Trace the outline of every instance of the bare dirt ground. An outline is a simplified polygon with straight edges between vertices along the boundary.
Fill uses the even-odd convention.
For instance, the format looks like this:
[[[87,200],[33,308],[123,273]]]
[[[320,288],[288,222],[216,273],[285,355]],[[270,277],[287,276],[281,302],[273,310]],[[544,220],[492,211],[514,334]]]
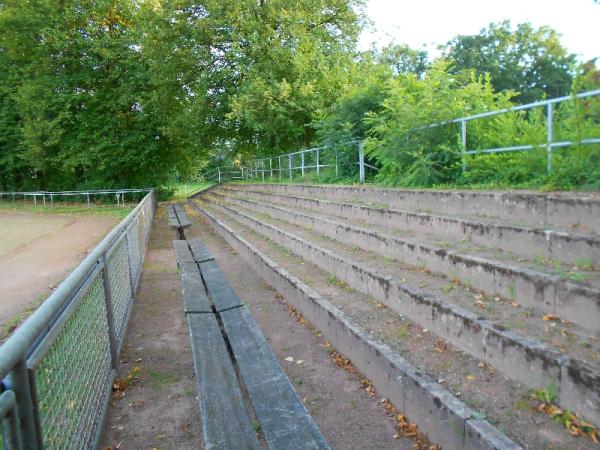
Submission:
[[[118,218],[71,215],[50,215],[19,212],[0,211],[0,330],[7,332],[12,331],[5,328],[16,318],[26,310],[34,307],[76,267],[87,254],[107,233],[118,222]]]
[[[100,448],[119,449],[193,449],[202,448],[199,412],[187,323],[183,311],[173,245],[174,233],[168,226],[164,208],[158,208],[128,328],[123,351],[120,357],[121,363],[115,384],[118,388],[111,399]]]

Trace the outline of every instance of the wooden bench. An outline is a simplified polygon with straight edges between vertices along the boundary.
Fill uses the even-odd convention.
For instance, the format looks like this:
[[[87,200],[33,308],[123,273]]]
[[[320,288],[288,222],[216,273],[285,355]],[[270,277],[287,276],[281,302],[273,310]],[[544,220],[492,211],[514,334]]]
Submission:
[[[167,206],[168,222],[170,227],[175,230],[179,238],[184,238],[183,230],[191,226],[191,222],[187,216],[181,205],[177,204]]]
[[[247,307],[243,305],[207,248],[197,239],[189,241],[175,240],[174,245],[180,274],[183,302],[189,326],[199,396],[200,408],[206,448],[241,449],[260,448],[256,431],[259,426],[269,449],[326,449],[330,448],[294,390],[289,380],[253,319]],[[250,405],[244,403],[240,381],[248,394]],[[257,423],[251,420],[250,410],[255,414]],[[236,366],[240,376],[239,381],[235,372]],[[228,343],[232,353],[227,350]]]

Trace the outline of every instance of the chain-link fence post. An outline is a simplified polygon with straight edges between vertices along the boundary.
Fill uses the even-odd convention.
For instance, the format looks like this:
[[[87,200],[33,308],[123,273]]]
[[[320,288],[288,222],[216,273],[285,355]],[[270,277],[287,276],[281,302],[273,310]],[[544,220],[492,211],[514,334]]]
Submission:
[[[108,328],[108,332],[110,347],[112,366],[114,370],[118,370],[118,356],[117,351],[118,345],[116,341],[116,335],[114,323],[113,308],[113,298],[110,280],[107,253],[105,250],[101,258],[103,266],[102,270],[105,304],[106,302],[106,308]]]
[[[14,367],[5,379],[6,388],[13,391],[15,395],[20,425],[23,430],[22,436],[23,442],[23,447],[28,450],[41,450],[43,447],[39,419],[32,396],[33,391],[30,378],[25,361],[22,360]]]

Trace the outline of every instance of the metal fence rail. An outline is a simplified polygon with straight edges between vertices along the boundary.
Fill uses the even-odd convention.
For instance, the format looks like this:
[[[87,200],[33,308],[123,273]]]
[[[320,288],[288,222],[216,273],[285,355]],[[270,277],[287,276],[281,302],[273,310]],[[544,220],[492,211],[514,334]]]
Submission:
[[[93,198],[99,196],[115,196],[117,204],[124,203],[125,195],[128,194],[132,196],[135,194],[146,194],[153,189],[108,189],[106,190],[91,190],[69,191],[29,191],[25,192],[19,191],[0,191],[0,203],[11,200],[14,204],[19,199],[25,200],[29,197],[36,206],[41,196],[41,203],[46,205],[48,199],[52,206],[55,200],[63,198],[72,197],[86,198],[88,206]]]
[[[8,339],[0,348],[0,449],[87,449],[96,447],[102,431],[102,426],[118,364],[118,355],[121,349],[136,287],[138,283],[156,205],[155,193],[151,191],[121,223],[113,229],[52,294]]]
[[[577,145],[600,144],[600,136],[590,136],[577,141],[555,139],[555,106],[562,103],[600,96],[600,89],[569,96],[560,97],[521,105],[510,108],[485,112],[441,122],[418,127],[411,130],[413,132],[455,124],[460,124],[460,138],[463,163],[463,172],[466,168],[466,155],[472,155],[534,150],[538,148],[545,148],[547,155],[547,171],[552,172],[552,154],[554,149]],[[290,179],[299,174],[303,177],[310,170],[320,174],[321,169],[333,167],[337,178],[341,165],[339,158],[340,153],[336,146],[321,146],[270,157],[255,159],[248,162],[247,166],[216,168],[202,175],[206,180],[218,183],[231,180],[240,179],[266,180],[275,178],[281,180]],[[474,149],[468,147],[467,124],[473,121],[518,111],[524,111],[541,107],[546,108],[546,139],[543,144],[507,145],[502,147]],[[378,170],[378,168],[366,163],[364,155],[362,141],[350,141],[340,144],[356,149],[350,165],[358,166],[358,181],[364,184],[366,169]]]

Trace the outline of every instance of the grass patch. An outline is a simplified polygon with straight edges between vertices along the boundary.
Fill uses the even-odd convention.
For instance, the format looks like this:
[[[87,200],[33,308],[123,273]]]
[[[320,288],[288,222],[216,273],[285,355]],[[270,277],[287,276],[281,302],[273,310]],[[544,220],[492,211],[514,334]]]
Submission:
[[[173,187],[175,190],[173,195],[172,200],[179,201],[185,200],[189,195],[196,193],[202,190],[206,189],[214,184],[209,182],[180,182],[174,184]]]
[[[175,374],[156,371],[151,370],[147,372],[150,377],[152,385],[155,387],[161,387],[175,382],[179,379]]]

